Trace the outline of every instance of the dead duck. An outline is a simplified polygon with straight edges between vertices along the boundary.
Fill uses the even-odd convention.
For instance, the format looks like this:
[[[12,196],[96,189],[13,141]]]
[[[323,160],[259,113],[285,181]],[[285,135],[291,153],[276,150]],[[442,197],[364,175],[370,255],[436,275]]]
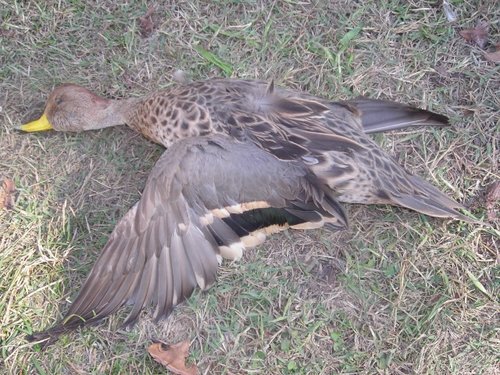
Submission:
[[[38,120],[22,126],[23,131],[52,130],[77,132],[126,124],[153,141],[167,147],[180,140],[189,137],[224,134],[243,142],[251,142],[282,160],[302,160],[317,177],[336,192],[338,201],[349,203],[400,205],[433,216],[467,220],[457,209],[464,209],[462,205],[449,198],[421,178],[411,175],[372,141],[368,134],[412,126],[431,125],[442,126],[448,124],[448,117],[394,102],[361,98],[353,100],[333,102],[296,91],[279,88],[262,81],[227,79],[214,79],[184,84],[140,98],[113,100],[102,98],[80,86],[69,84],[60,85],[49,96],[43,116]]]
[[[67,84],[57,87],[50,95],[41,119],[20,127],[25,131],[53,129],[61,131],[82,131],[126,124],[167,149],[151,172],[141,199],[118,223],[80,291],[63,320],[48,330],[33,334],[30,339],[52,342],[62,333],[100,320],[128,304],[133,305],[125,323],[133,323],[144,307],[154,305],[156,319],[167,316],[174,306],[191,295],[196,286],[206,290],[214,281],[220,257],[239,259],[245,249],[263,242],[266,235],[289,227],[305,229],[326,225],[335,230],[347,226],[347,219],[339,202],[372,204],[377,203],[399,205],[433,216],[472,221],[460,212],[464,207],[422,179],[407,172],[373,142],[367,134],[418,125],[448,125],[448,119],[444,116],[393,102],[365,99],[336,102],[281,88],[265,82],[227,79],[215,79],[185,84],[141,98],[111,100],[100,97],[77,85]]]

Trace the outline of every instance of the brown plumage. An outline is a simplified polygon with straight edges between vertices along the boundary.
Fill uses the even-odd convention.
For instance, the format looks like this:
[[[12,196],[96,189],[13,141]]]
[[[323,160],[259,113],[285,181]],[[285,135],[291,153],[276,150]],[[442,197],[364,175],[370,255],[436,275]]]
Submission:
[[[176,304],[189,297],[196,286],[206,289],[214,282],[220,255],[233,259],[240,259],[243,249],[262,243],[271,226],[278,230],[288,227],[316,227],[327,224],[333,228],[345,228],[347,220],[342,209],[335,200],[330,189],[323,187],[301,162],[280,160],[251,143],[244,143],[222,135],[213,135],[209,137],[194,137],[174,144],[162,155],[150,174],[140,201],[124,216],[115,228],[76,299],[72,304],[63,322],[44,332],[32,335],[33,340],[49,338],[53,340],[61,333],[99,320],[115,312],[127,302],[133,306],[125,324],[134,322],[143,307],[154,304],[156,319],[166,316]]]
[[[157,318],[165,317],[176,304],[188,297],[197,285],[204,289],[214,283],[219,256],[238,259],[244,249],[261,243],[267,234],[287,228],[313,228],[326,224],[335,229],[346,227],[347,220],[338,202],[385,203],[407,207],[432,216],[470,220],[457,210],[463,207],[422,179],[407,172],[377,146],[367,134],[416,125],[445,125],[449,122],[445,116],[395,103],[361,98],[356,100],[335,102],[280,88],[258,81],[217,79],[186,84],[142,98],[119,100],[104,99],[77,85],[62,85],[49,96],[43,118],[20,128],[28,131],[51,128],[63,131],[82,131],[126,123],[153,141],[169,147],[152,171],[141,199],[118,224],[64,320],[47,331],[33,335],[31,339],[54,339],[63,332],[102,319],[127,303],[133,305],[127,323],[135,320],[143,307],[154,304]]]

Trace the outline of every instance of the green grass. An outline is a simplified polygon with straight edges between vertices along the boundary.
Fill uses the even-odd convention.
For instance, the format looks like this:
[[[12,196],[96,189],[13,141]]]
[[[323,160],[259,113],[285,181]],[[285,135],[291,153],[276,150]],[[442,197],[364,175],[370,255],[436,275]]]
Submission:
[[[340,234],[322,230],[277,234],[260,247],[247,253],[241,263],[223,263],[217,284],[206,293],[197,293],[160,324],[153,323],[148,312],[131,331],[118,330],[119,316],[64,338],[43,352],[25,341],[25,335],[53,324],[64,313],[118,220],[138,198],[148,172],[163,150],[123,127],[84,134],[18,134],[13,127],[40,114],[46,97],[55,84],[71,81],[109,97],[137,96],[172,84],[172,73],[181,68],[193,79],[227,76],[265,79],[330,98],[344,99],[359,95],[397,100],[448,114],[454,126],[444,129],[420,129],[375,136],[376,141],[407,168],[423,176],[482,217],[485,213],[484,189],[499,177],[499,66],[485,61],[479,48],[467,44],[457,33],[484,18],[491,20],[490,32],[492,44],[500,42],[497,20],[500,14],[494,2],[452,1],[460,17],[456,24],[448,24],[436,1],[412,2],[356,2],[349,0],[309,4],[305,2],[205,1],[155,2],[155,30],[146,40],[140,36],[138,18],[146,12],[150,2],[93,2],[89,0],[30,2],[0,0],[0,177],[12,177],[19,191],[14,211],[0,211],[0,372],[21,374],[90,373],[163,373],[145,351],[153,338],[168,342],[192,339],[191,360],[208,374],[496,374],[499,355],[499,220],[488,227],[430,218],[394,207],[348,206],[351,228]]]

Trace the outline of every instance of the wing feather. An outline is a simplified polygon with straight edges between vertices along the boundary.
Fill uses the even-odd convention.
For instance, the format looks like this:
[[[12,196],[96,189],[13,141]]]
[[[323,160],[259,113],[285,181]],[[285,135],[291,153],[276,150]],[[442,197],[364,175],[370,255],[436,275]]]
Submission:
[[[329,218],[328,222],[345,223],[345,216],[339,205],[335,211],[328,197],[322,209],[322,197],[327,198],[327,194],[319,192],[325,185],[316,186],[303,164],[280,160],[249,142],[244,143],[222,136],[187,139],[174,145],[160,158],[149,177],[142,197],[117,225],[64,319],[49,330],[32,335],[30,339],[54,341],[60,334],[86,324],[93,323],[117,311],[127,303],[132,305],[124,324],[133,323],[144,308],[153,305],[155,319],[159,319],[169,314],[174,306],[190,296],[196,287],[206,289],[215,282],[219,254],[222,248],[230,257],[239,258],[246,244],[255,245],[265,238],[263,232],[243,242],[233,228],[213,213],[217,210],[228,215],[244,214],[245,210],[275,208],[282,213],[289,206],[297,217],[311,218],[320,223],[322,215]],[[276,226],[274,221],[268,217],[263,225]],[[239,220],[241,225],[260,228],[245,221]],[[283,217],[276,214],[276,220],[283,222]]]

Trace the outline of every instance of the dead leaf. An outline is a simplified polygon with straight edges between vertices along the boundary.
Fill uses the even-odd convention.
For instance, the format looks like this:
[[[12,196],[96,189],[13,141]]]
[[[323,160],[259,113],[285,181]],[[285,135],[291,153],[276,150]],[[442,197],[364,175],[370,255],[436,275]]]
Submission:
[[[450,77],[450,74],[447,68],[443,66],[437,66],[435,69],[437,73],[443,77],[448,78]]]
[[[10,38],[15,36],[15,32],[12,30],[8,30],[4,28],[0,28],[0,37]]]
[[[498,201],[500,201],[500,181],[496,181],[489,185],[487,189],[486,196],[486,203],[487,215],[489,220],[492,221],[496,218],[495,206]]]
[[[5,178],[1,186],[0,187],[0,209],[4,208],[8,210],[13,208],[14,206],[14,194],[16,191],[14,182],[10,179],[9,178]]]
[[[150,6],[144,16],[140,17],[139,18],[139,27],[141,36],[145,38],[149,37],[152,33],[154,29],[155,25],[153,21],[153,16],[155,12],[155,10],[154,6]]]
[[[491,52],[487,52],[485,53],[485,57],[488,61],[496,63],[499,63],[500,61],[500,43],[497,43],[495,46],[495,50]]]
[[[471,43],[474,43],[481,48],[484,48],[488,42],[488,32],[489,26],[486,21],[480,21],[475,28],[471,29],[464,29],[459,32],[462,37],[467,41]]]
[[[198,368],[194,365],[186,366],[185,362],[189,352],[190,342],[187,340],[172,345],[168,345],[160,342],[150,345],[148,349],[149,354],[153,357],[153,359],[177,375],[198,375],[199,373]]]
[[[496,63],[500,63],[500,50],[497,51],[489,53],[485,53],[485,57],[488,61]]]

